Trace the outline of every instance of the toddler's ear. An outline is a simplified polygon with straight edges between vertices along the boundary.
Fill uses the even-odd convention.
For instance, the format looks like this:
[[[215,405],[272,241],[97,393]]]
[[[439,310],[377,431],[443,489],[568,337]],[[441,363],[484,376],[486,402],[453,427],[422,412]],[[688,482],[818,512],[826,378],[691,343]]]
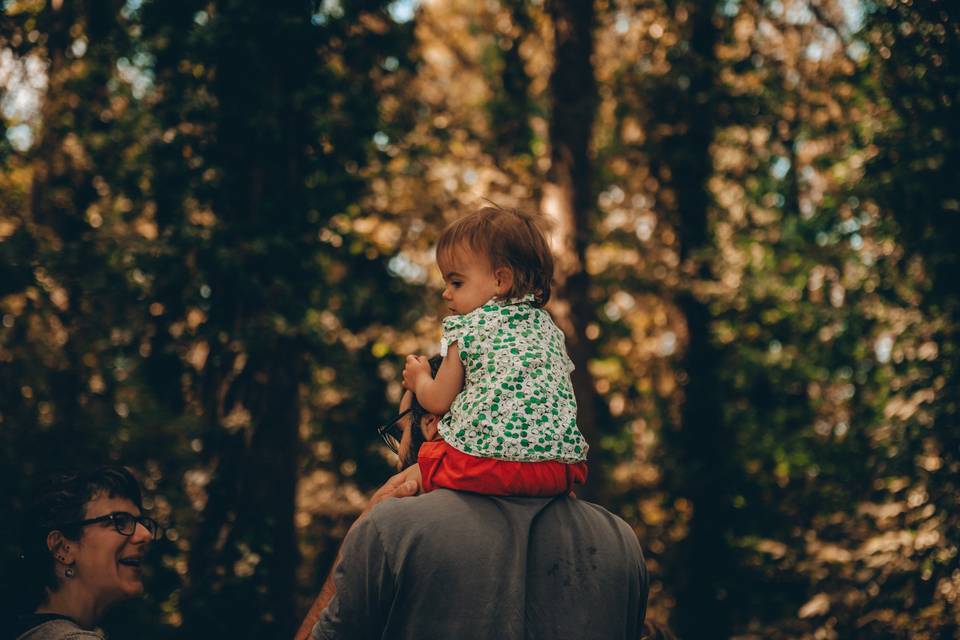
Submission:
[[[494,270],[494,275],[497,282],[497,295],[503,295],[513,288],[514,275],[512,269],[508,267],[500,267]]]

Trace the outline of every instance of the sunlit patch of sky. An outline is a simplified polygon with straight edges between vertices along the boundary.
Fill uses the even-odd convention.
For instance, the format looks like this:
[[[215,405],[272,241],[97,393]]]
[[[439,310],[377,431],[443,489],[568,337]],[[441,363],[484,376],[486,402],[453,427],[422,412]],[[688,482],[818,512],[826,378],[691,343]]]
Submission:
[[[0,107],[5,118],[9,120],[18,121],[28,120],[38,113],[42,94],[47,85],[46,63],[39,57],[32,55],[17,59],[10,49],[0,50],[0,84],[5,90]]]
[[[19,152],[24,152],[30,149],[33,144],[34,138],[32,129],[29,125],[22,123],[8,128],[6,131],[6,137],[15,150]]]
[[[816,20],[816,16],[810,8],[810,2],[795,0],[786,3],[780,0],[774,0],[767,5],[768,13],[775,17],[784,19],[787,23],[799,25],[808,24]],[[835,25],[845,39],[861,30],[863,26],[865,8],[862,0],[839,0],[838,5],[843,15],[840,24]],[[739,5],[738,0],[727,0],[720,8],[728,16],[736,15]]]
[[[83,57],[87,50],[87,40],[83,37],[79,37],[72,42],[70,46],[70,50],[74,57],[79,58]]]
[[[678,343],[676,334],[672,331],[667,330],[660,335],[657,345],[657,352],[660,357],[667,357],[672,355],[675,353]]]
[[[736,16],[739,12],[740,8],[740,0],[727,0],[720,5],[720,12],[724,15],[728,17],[732,17]]]
[[[630,20],[628,16],[623,12],[618,12],[615,22],[615,30],[620,34],[626,34],[629,30],[630,24]]]
[[[0,99],[0,111],[7,124],[6,135],[12,146],[21,153],[28,150],[34,143],[34,129],[38,123],[42,98],[47,88],[47,63],[36,55],[30,55],[18,59],[9,48],[0,51],[0,88],[2,92]],[[117,72],[120,79],[130,85],[135,98],[141,98],[153,86],[152,57],[141,52],[128,59],[122,57],[117,63]],[[75,58],[81,58],[87,53],[88,41],[81,35],[70,43],[70,53]],[[143,0],[127,0],[122,9],[124,17],[129,18],[140,9]],[[5,0],[3,7],[8,8],[11,3]]]
[[[121,10],[121,14],[124,18],[128,18],[128,19],[138,11],[142,5],[142,0],[127,0]]]
[[[647,211],[638,215],[635,223],[634,230],[637,237],[642,241],[647,241],[652,237],[657,225],[657,221],[656,216],[651,212]]]
[[[885,363],[889,361],[894,343],[892,337],[889,335],[882,335],[874,342],[874,350],[877,360],[881,363]]]
[[[311,17],[311,22],[316,26],[320,26],[325,24],[331,19],[335,20],[343,17],[344,13],[343,7],[340,0],[322,0],[314,13]]]
[[[144,52],[139,52],[130,59],[122,57],[116,62],[117,74],[120,79],[131,86],[131,92],[136,99],[141,99],[153,85],[154,75],[152,69],[154,62],[153,57]]]
[[[0,86],[2,93],[0,100],[0,112],[7,123],[6,135],[11,144],[17,151],[24,152],[32,146],[34,139],[33,125],[39,116],[41,100],[47,86],[47,64],[35,54],[18,59],[9,48],[0,52]]]
[[[635,298],[630,294],[622,290],[616,292],[607,303],[604,308],[605,313],[610,320],[617,321],[622,318],[625,313],[631,311],[635,306]]]
[[[787,174],[790,168],[791,164],[789,159],[783,156],[777,156],[771,165],[770,172],[773,177],[778,180],[782,180]]]
[[[837,225],[838,233],[849,236],[849,244],[853,250],[859,252],[864,246],[864,241],[862,236],[859,232],[867,218],[862,219],[854,216],[841,222]],[[848,203],[855,208],[859,205],[859,200],[854,197],[848,199]]]
[[[401,252],[389,260],[387,267],[392,276],[398,277],[410,284],[424,284],[427,280],[428,274],[427,270],[421,265],[412,260],[409,256]]]
[[[847,46],[847,53],[854,61],[861,62],[865,58],[869,50],[866,44],[860,41],[856,41]]]
[[[858,32],[863,27],[864,17],[864,3],[860,0],[841,0],[839,4],[843,12],[847,30],[852,33]]]
[[[604,312],[610,320],[615,322],[621,320],[621,311],[617,305],[611,301],[606,304],[604,308]]]
[[[804,3],[790,3],[789,7],[785,10],[784,17],[787,23],[799,25],[809,24],[814,20],[814,16],[808,5]]]
[[[859,219],[854,217],[847,219],[838,224],[838,227],[841,232],[847,234],[854,233],[861,228],[861,223]]]
[[[420,4],[420,0],[396,0],[388,5],[387,9],[394,21],[401,24],[411,21],[414,17],[417,10]]]
[[[822,25],[815,30],[815,39],[806,46],[804,56],[811,61],[818,62],[835,54],[838,47],[845,47],[847,54],[853,61],[861,62],[868,53],[868,47],[856,37],[863,27],[865,8],[862,0],[839,0],[838,5],[842,13],[834,25]],[[811,2],[802,0],[774,0],[765,7],[769,14],[790,24],[805,25],[818,22],[817,17],[811,9]],[[738,0],[728,0],[720,9],[728,16],[736,15],[737,10],[726,11],[730,4],[738,4]],[[763,34],[765,25],[761,23],[760,28]]]

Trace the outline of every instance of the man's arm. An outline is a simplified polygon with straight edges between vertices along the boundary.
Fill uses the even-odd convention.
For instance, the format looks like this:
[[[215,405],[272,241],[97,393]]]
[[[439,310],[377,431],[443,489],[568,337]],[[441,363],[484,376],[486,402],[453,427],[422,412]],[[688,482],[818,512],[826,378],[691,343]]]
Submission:
[[[387,498],[394,497],[406,497],[416,495],[420,489],[415,479],[419,470],[415,465],[390,478],[383,486],[374,493],[367,505],[350,528],[352,529],[359,522],[380,502]],[[336,559],[319,593],[296,634],[295,640],[309,640],[313,628],[336,593],[336,589],[333,577],[336,569],[341,560],[341,551],[338,551]]]
[[[323,611],[329,604],[336,592],[336,589],[333,577],[335,569],[340,560],[340,555],[339,551],[337,557],[324,582],[319,593],[303,621],[295,636],[295,640],[309,640],[313,628],[319,619]]]

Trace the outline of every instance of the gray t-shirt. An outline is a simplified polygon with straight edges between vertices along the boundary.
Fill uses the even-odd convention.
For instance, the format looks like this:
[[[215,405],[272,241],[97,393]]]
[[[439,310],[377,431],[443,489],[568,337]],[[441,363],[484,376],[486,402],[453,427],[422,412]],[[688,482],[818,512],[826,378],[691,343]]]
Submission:
[[[344,542],[341,562],[334,575],[337,592],[313,629],[313,637],[319,640],[380,638],[429,640],[437,638],[527,640],[537,638],[556,640],[570,639],[635,640],[640,637],[648,591],[647,570],[636,535],[624,521],[596,505],[566,496],[551,498],[492,497],[440,489],[422,496],[384,501],[350,531]]]
[[[62,616],[46,616],[40,614],[35,616],[37,624],[16,636],[16,640],[105,640],[105,636],[98,630],[93,631],[84,629],[78,625],[74,621]]]

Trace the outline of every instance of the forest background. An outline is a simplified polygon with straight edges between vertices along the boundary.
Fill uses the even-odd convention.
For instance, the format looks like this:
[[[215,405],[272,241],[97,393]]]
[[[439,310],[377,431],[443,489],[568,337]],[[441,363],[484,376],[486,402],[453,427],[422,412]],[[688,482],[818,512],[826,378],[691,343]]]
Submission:
[[[34,482],[53,470],[119,460],[140,474],[150,511],[169,527],[151,552],[147,598],[118,608],[104,625],[118,638],[289,638],[332,563],[339,541],[369,494],[390,472],[390,456],[374,430],[395,412],[403,356],[435,351],[443,308],[431,250],[444,223],[485,202],[540,211],[551,219],[560,273],[551,311],[568,336],[583,429],[592,444],[589,495],[626,519],[638,531],[652,572],[651,613],[687,638],[954,638],[960,633],[958,361],[960,357],[956,247],[960,246],[960,4],[933,0],[563,0],[295,1],[3,0],[0,53],[0,484],[5,500],[0,548],[6,561],[16,555],[14,515]]]

